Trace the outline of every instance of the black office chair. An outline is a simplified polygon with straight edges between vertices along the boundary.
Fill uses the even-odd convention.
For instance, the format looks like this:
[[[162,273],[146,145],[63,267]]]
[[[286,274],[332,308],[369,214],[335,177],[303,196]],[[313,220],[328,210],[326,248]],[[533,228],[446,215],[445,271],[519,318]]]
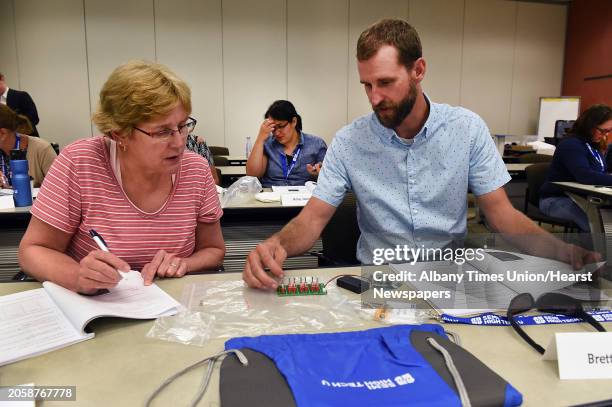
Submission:
[[[229,155],[229,150],[227,147],[215,146],[209,146],[209,149],[211,153],[213,156],[222,155]]]
[[[521,163],[550,163],[554,157],[551,155],[532,153],[528,153],[518,157],[518,162]]]
[[[539,192],[541,187],[545,182],[550,164],[548,161],[543,163],[538,163],[528,166],[525,171],[528,185],[525,193],[524,212],[528,217],[540,224],[544,223],[564,227],[564,233],[579,231],[578,225],[572,221],[553,217],[546,215],[539,210]]]
[[[213,155],[213,159],[215,166],[227,166],[229,165],[229,161],[226,157],[218,155]]]
[[[357,202],[353,193],[347,193],[343,202],[339,205],[330,221],[324,229],[321,235],[322,244],[323,248],[321,253],[317,253],[320,266],[335,266],[333,267],[356,265],[360,264],[356,257],[356,250],[357,244],[360,234],[360,230],[357,221],[356,206]]]

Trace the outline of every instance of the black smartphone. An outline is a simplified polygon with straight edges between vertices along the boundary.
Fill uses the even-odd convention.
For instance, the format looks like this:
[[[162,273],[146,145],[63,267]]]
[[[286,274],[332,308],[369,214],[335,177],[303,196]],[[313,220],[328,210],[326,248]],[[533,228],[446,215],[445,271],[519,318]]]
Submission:
[[[355,293],[360,294],[368,290],[369,288],[369,282],[356,277],[350,276],[344,276],[337,279],[337,286],[348,290]]]

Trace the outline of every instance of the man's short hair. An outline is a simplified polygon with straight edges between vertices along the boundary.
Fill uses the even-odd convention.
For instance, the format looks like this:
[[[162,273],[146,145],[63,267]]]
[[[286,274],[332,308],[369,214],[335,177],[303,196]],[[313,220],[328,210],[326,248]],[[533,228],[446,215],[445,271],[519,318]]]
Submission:
[[[358,61],[365,61],[371,58],[382,46],[387,45],[395,47],[398,52],[399,63],[403,65],[408,69],[412,69],[414,62],[418,59],[422,57],[422,52],[421,43],[417,31],[410,24],[403,20],[397,19],[383,19],[372,25],[362,32],[357,43],[357,57]]]
[[[118,67],[113,71],[100,91],[99,105],[93,116],[93,122],[103,134],[108,134],[113,131],[132,131],[137,124],[168,114],[180,103],[189,115],[191,112],[191,93],[188,85],[165,66],[160,64],[144,61],[131,61]]]

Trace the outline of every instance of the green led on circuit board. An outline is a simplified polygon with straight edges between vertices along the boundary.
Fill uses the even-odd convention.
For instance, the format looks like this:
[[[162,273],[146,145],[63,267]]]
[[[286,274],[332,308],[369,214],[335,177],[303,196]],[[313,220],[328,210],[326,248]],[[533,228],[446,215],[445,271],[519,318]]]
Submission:
[[[299,296],[324,295],[327,294],[324,283],[320,283],[316,277],[288,277],[283,279],[278,286],[276,291],[278,296],[282,297]]]

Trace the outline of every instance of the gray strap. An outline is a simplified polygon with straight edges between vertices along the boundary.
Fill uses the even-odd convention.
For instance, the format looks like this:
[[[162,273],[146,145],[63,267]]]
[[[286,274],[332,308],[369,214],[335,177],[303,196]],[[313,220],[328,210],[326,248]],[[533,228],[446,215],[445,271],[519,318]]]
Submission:
[[[453,331],[444,330],[450,340],[454,343],[459,346],[461,346],[461,342],[459,334]]]
[[[215,362],[222,357],[233,352],[235,354],[242,365],[247,367],[248,361],[246,357],[240,350],[234,349],[230,349],[205,358],[190,365],[169,377],[160,384],[150,395],[145,402],[145,407],[149,407],[154,398],[166,387],[176,380],[179,377],[191,370],[207,362],[208,362],[208,367],[198,390],[194,398],[190,403],[190,407],[194,407],[201,399],[205,393],[211,378]]]
[[[432,347],[442,354],[445,360],[446,365],[454,381],[458,391],[460,397],[461,403],[463,407],[471,407],[471,403],[468,394],[467,390],[464,384],[460,374],[455,365],[451,356],[449,352],[444,348],[433,338],[429,337],[427,341]]]

